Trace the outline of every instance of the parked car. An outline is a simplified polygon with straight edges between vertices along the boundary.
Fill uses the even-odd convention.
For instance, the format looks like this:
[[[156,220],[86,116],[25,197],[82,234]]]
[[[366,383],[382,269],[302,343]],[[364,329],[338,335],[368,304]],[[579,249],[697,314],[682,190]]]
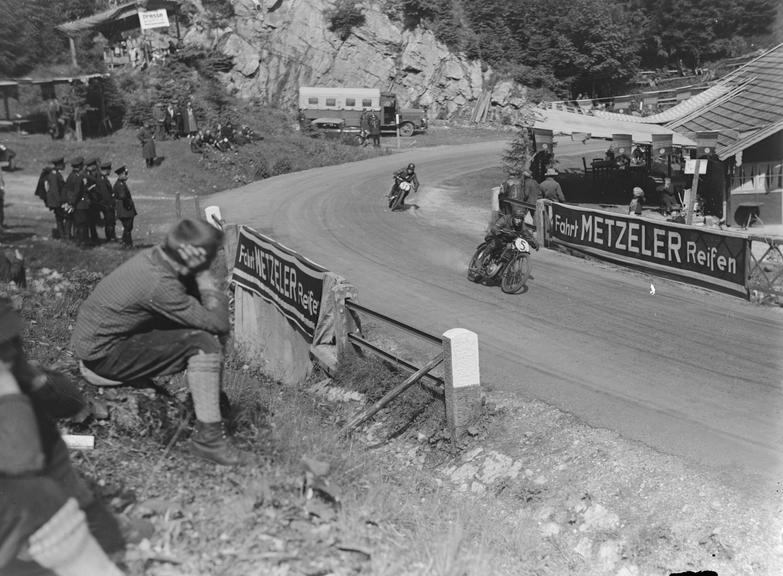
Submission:
[[[338,140],[344,143],[354,145],[358,145],[360,142],[359,128],[346,127],[344,119],[333,117],[320,117],[312,120],[306,127],[306,133],[312,137],[333,140]]]

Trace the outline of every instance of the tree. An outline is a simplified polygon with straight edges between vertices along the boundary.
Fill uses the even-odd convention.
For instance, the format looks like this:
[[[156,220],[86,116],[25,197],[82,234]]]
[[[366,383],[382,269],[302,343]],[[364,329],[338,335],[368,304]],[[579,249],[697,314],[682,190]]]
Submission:
[[[532,151],[532,140],[530,136],[530,128],[524,127],[519,130],[514,138],[504,152],[502,158],[503,170],[506,175],[520,174],[529,168],[530,160]]]

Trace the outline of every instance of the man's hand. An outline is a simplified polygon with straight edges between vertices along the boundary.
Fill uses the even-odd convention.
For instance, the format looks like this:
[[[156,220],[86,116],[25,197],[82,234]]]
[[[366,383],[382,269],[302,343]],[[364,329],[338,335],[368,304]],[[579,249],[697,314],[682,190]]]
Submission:
[[[178,253],[185,266],[192,270],[196,269],[204,265],[207,261],[207,253],[205,249],[201,247],[196,247],[190,244],[184,244],[178,248]]]
[[[210,270],[204,270],[197,273],[195,277],[197,285],[200,291],[219,291],[218,283],[217,280]]]

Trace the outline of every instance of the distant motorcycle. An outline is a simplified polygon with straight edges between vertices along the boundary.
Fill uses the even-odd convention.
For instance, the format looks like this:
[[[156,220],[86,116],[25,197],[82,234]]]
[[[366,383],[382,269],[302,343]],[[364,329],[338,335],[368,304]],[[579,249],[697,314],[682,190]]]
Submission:
[[[504,246],[498,255],[493,257],[491,244],[485,241],[478,246],[468,265],[467,277],[471,281],[488,285],[495,285],[499,283],[503,292],[512,294],[520,292],[526,284],[531,272],[530,251],[530,242],[523,237],[521,233],[510,233],[504,233]]]
[[[399,207],[403,199],[405,192],[410,192],[414,186],[400,174],[395,174],[394,179],[394,184],[388,196],[388,207],[393,211]]]

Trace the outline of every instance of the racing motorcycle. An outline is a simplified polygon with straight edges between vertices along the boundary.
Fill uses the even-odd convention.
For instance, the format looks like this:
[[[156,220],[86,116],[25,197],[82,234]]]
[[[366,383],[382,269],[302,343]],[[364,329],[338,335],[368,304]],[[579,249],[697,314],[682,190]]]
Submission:
[[[394,184],[391,191],[388,196],[388,207],[393,211],[399,207],[403,199],[404,193],[412,191],[413,185],[400,174],[394,174]]]
[[[471,281],[488,285],[495,285],[499,283],[503,292],[511,294],[518,293],[526,284],[531,272],[530,253],[530,242],[523,237],[521,233],[504,233],[505,244],[499,255],[493,256],[491,243],[486,241],[478,246],[468,265],[467,277]]]

